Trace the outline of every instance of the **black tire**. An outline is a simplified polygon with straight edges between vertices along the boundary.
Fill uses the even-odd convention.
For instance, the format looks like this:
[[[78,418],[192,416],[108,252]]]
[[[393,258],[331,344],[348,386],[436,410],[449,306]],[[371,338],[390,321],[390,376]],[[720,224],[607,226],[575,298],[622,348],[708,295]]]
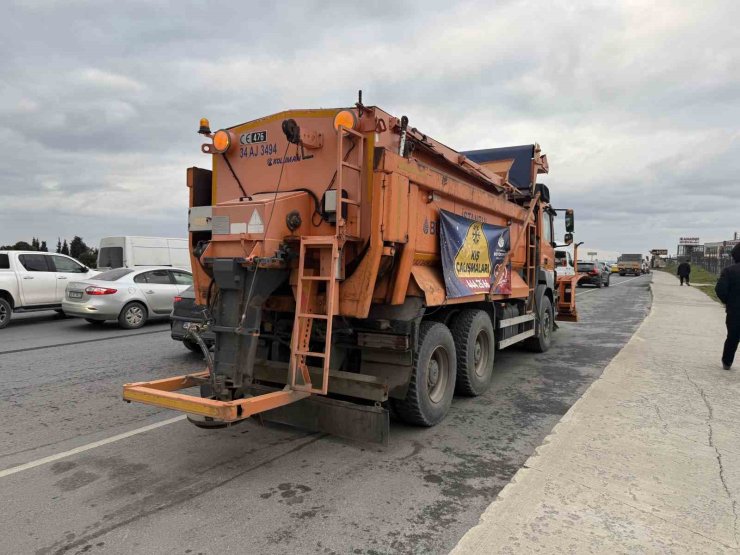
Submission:
[[[64,319],[68,318],[68,317],[62,309],[54,309],[55,313],[57,314],[60,319]]]
[[[119,325],[124,329],[137,329],[142,327],[146,323],[148,316],[146,307],[142,303],[136,302],[131,302],[124,306],[118,318]]]
[[[414,354],[414,367],[405,399],[401,400],[394,400],[395,409],[402,420],[410,424],[431,427],[443,420],[449,410],[455,390],[456,374],[456,358],[454,341],[450,331],[444,324],[437,322],[425,321],[420,324],[419,337],[419,348]]]
[[[554,314],[552,304],[548,297],[543,296],[539,309],[539,324],[537,327],[537,335],[527,340],[525,344],[529,349],[535,352],[543,353],[550,349],[554,320]]]
[[[12,308],[9,302],[5,298],[0,298],[0,329],[5,328],[9,323],[11,319],[12,315]]]
[[[625,276],[625,273],[623,272],[619,272],[620,277],[621,276]]]
[[[99,327],[103,325],[105,323],[104,320],[100,320],[89,318],[85,318],[86,322],[90,324],[95,327]]]
[[[202,353],[200,346],[195,342],[189,339],[183,339],[182,342],[185,347],[189,350],[196,353]]]
[[[607,280],[605,284],[606,287],[609,287],[610,285],[610,276],[611,275],[607,276]]]
[[[490,385],[493,373],[495,346],[495,339],[492,321],[488,313],[482,310],[470,309],[462,312],[456,316],[451,329],[455,345],[457,370],[455,393],[467,396],[478,396],[486,392]]]

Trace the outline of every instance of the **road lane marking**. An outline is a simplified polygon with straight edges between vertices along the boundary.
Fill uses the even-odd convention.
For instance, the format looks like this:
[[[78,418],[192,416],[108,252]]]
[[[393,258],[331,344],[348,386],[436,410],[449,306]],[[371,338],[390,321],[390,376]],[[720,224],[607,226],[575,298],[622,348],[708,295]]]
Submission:
[[[49,345],[44,345],[4,351],[0,351],[0,355],[6,354],[10,354],[29,351],[51,348],[69,346],[115,339],[153,334],[157,333],[170,332],[170,329],[165,329],[163,330],[149,331],[145,332],[133,333],[102,338],[57,344]]]
[[[645,276],[636,276],[619,282],[613,285],[610,285],[610,287],[615,287],[621,285],[630,281],[644,277]],[[598,288],[594,288],[593,290],[577,292],[576,297],[581,296],[579,295],[591,293],[596,291],[600,289]]]
[[[104,439],[87,444],[76,448],[39,459],[23,464],[0,471],[0,478],[2,478],[65,458],[74,455],[106,445],[174,423],[186,419],[185,414],[136,429]]]

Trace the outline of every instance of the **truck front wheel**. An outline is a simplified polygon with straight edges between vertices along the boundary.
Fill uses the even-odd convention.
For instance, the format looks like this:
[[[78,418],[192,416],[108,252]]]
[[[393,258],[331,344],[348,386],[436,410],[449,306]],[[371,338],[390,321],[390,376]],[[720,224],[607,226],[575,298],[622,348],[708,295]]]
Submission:
[[[9,324],[11,317],[12,313],[12,309],[10,304],[5,298],[0,298],[0,329],[4,328]]]
[[[410,424],[431,427],[440,422],[446,415],[450,407],[455,389],[456,375],[456,356],[454,340],[447,326],[438,322],[426,321],[421,323],[419,332],[418,347],[414,355],[414,367],[405,399],[401,400],[394,400],[394,408],[401,419]]]
[[[456,393],[467,396],[478,396],[484,393],[489,388],[493,374],[495,343],[493,325],[487,312],[473,309],[463,311],[456,317],[451,329],[455,343],[457,366]]]
[[[550,348],[554,319],[552,304],[550,300],[547,296],[543,296],[539,309],[539,320],[537,328],[537,334],[533,337],[526,340],[526,346],[535,352],[544,353]]]

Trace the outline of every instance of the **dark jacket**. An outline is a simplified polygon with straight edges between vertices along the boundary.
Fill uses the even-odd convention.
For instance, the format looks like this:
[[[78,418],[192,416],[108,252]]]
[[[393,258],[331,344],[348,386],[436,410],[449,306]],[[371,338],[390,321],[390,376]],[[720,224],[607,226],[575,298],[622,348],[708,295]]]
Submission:
[[[716,294],[719,298],[726,306],[728,313],[740,315],[740,263],[736,263],[728,267],[723,270],[715,287]]]
[[[689,276],[691,271],[691,267],[689,263],[685,262],[683,262],[678,265],[677,272],[677,276],[687,277]]]

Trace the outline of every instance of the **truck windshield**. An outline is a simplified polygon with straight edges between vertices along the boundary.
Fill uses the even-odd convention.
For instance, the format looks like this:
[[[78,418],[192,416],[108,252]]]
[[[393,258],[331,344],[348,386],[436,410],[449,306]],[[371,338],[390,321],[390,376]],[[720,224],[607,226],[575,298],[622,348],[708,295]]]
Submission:
[[[98,257],[98,268],[119,268],[123,266],[123,247],[102,247],[99,252]]]

